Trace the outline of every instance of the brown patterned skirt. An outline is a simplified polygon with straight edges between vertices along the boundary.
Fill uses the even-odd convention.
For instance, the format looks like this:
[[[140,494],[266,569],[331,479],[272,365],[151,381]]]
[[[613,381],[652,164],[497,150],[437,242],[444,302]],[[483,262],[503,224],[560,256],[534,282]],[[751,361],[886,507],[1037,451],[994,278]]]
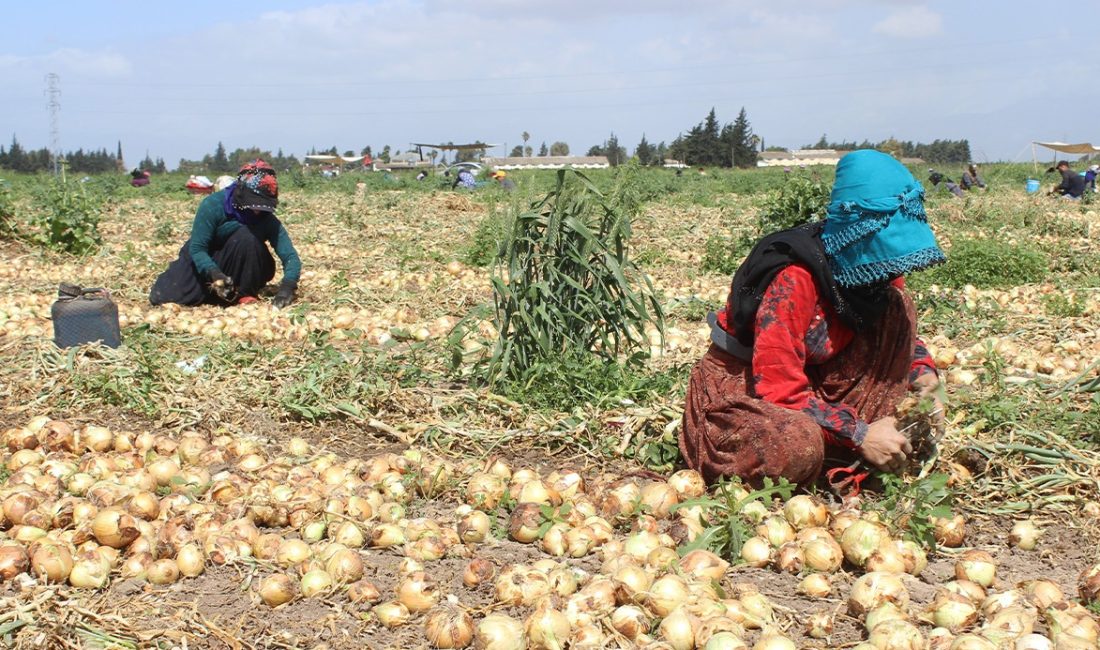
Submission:
[[[709,484],[724,476],[737,476],[756,486],[763,477],[782,477],[806,487],[815,482],[827,458],[838,461],[853,457],[850,450],[825,445],[822,429],[809,415],[753,397],[751,364],[734,357],[713,345],[692,370],[678,445],[688,466],[700,472]],[[861,419],[868,422],[892,415],[907,391],[916,338],[915,309],[908,293],[895,289],[890,292],[890,303],[875,332],[859,333],[849,345],[828,362],[805,369],[815,395],[828,401],[845,403],[855,408]]]

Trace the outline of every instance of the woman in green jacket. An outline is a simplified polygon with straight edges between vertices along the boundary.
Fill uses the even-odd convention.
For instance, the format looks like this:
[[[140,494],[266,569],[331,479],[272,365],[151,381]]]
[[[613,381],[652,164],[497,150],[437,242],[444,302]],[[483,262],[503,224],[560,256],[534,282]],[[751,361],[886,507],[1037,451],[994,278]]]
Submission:
[[[301,261],[285,228],[274,214],[278,203],[278,187],[274,169],[262,160],[255,160],[242,167],[234,183],[225,189],[209,195],[200,204],[193,223],[189,240],[182,247],[178,257],[154,283],[149,298],[153,305],[172,303],[187,305],[211,304],[226,305],[253,302],[258,294],[275,276],[275,261],[267,245],[272,247],[282,263],[284,275],[274,302],[275,307],[285,307],[294,301],[301,270]]]

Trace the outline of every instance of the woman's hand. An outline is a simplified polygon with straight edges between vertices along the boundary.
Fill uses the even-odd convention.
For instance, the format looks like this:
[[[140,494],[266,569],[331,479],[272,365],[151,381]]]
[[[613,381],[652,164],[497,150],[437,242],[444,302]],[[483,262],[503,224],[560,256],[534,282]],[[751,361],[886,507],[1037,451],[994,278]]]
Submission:
[[[912,451],[912,447],[908,439],[896,430],[896,419],[891,416],[877,420],[870,424],[865,438],[859,450],[865,460],[872,465],[882,471],[898,474],[904,469],[908,456]]]
[[[919,398],[932,400],[933,404],[930,416],[935,435],[942,437],[945,432],[946,425],[945,408],[945,392],[937,374],[933,372],[927,372],[916,379],[913,383],[913,388],[918,391]]]

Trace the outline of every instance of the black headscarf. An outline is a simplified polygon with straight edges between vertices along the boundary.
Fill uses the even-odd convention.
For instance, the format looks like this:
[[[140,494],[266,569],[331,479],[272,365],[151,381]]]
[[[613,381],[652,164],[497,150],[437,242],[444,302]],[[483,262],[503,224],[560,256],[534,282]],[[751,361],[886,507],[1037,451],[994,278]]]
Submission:
[[[757,243],[734,275],[727,303],[727,319],[739,342],[749,347],[753,344],[756,315],[765,292],[778,273],[791,264],[798,263],[806,266],[812,275],[819,294],[827,298],[842,321],[856,331],[863,331],[878,321],[887,306],[884,293],[888,286],[887,282],[861,287],[842,287],[835,282],[820,236],[825,222],[818,221],[768,235]]]

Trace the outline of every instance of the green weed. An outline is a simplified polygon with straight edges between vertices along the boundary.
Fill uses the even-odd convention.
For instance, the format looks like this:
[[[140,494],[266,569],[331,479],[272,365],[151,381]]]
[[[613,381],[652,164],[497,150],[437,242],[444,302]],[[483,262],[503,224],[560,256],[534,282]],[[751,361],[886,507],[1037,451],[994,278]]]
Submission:
[[[933,473],[924,478],[907,482],[896,474],[879,474],[883,482],[883,498],[875,504],[875,508],[884,512],[889,520],[908,538],[927,548],[935,548],[934,526],[933,519],[950,517],[953,492],[947,487],[948,475],[943,473]]]
[[[739,562],[743,542],[753,536],[755,527],[743,514],[745,506],[758,501],[769,507],[772,498],[779,496],[784,500],[790,499],[795,486],[781,478],[777,484],[765,476],[761,489],[748,492],[743,488],[738,480],[722,481],[715,487],[713,495],[688,500],[673,507],[672,511],[696,506],[700,506],[705,510],[709,525],[696,539],[678,549],[682,556],[695,549],[707,549],[734,563]]]
[[[981,288],[1004,288],[1043,281],[1048,274],[1048,258],[1039,250],[1028,245],[1011,244],[992,239],[959,238],[954,240],[947,253],[948,262],[916,275],[919,284],[938,284],[945,287],[960,288],[968,284]]]
[[[794,227],[813,220],[823,219],[829,200],[832,186],[815,175],[808,177],[799,175],[791,177],[777,190],[766,195],[761,202],[759,221],[761,235]]]
[[[98,228],[101,211],[99,200],[89,194],[84,184],[67,181],[64,174],[53,180],[40,192],[39,201],[41,209],[35,220],[39,230],[34,237],[35,241],[46,247],[63,252],[80,255],[94,251],[102,241]]]

